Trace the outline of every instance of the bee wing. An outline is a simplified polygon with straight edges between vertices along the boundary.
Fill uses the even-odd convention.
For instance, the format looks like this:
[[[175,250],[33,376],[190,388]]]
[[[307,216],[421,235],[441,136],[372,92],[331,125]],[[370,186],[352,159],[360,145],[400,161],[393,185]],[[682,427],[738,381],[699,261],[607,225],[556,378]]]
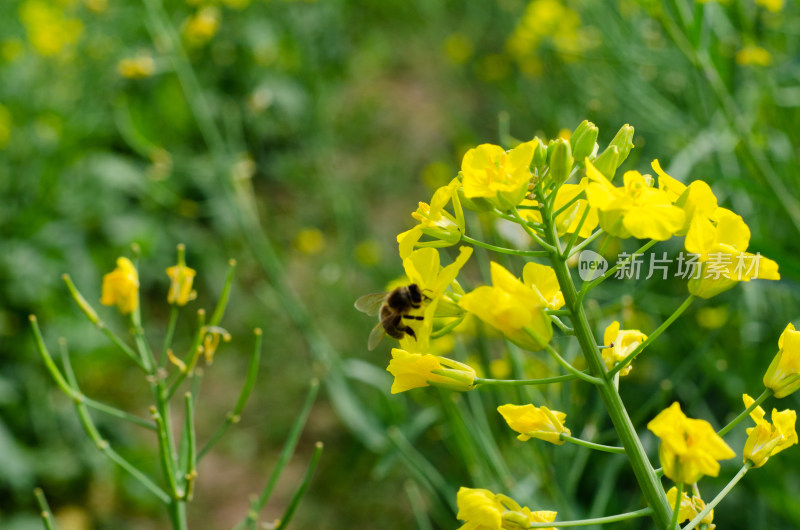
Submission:
[[[360,297],[355,301],[354,305],[356,309],[369,315],[372,316],[378,315],[380,311],[381,306],[386,299],[387,293],[375,293],[373,294],[368,294]]]
[[[368,349],[371,351],[375,349],[381,341],[386,334],[386,331],[381,320],[371,331],[368,341]]]

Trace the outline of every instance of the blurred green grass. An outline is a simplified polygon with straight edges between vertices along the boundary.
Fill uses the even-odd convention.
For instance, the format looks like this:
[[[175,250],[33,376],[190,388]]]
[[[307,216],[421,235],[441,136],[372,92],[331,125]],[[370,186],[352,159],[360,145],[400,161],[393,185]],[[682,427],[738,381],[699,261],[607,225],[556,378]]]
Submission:
[[[286,286],[296,293],[314,323],[342,359],[346,386],[381,430],[395,424],[456,488],[480,477],[488,449],[459,440],[459,411],[500,437],[511,470],[512,486],[537,508],[590,514],[596,490],[607,492],[608,509],[625,509],[635,490],[625,470],[618,487],[629,496],[611,495],[603,480],[619,471],[604,459],[586,461],[587,470],[549,448],[518,446],[484,410],[510,396],[485,394],[458,399],[439,393],[387,397],[386,350],[367,356],[366,338],[372,323],[351,308],[357,295],[378,290],[401,272],[394,237],[410,225],[409,212],[455,174],[463,151],[476,143],[499,141],[501,112],[515,137],[553,136],[587,118],[601,126],[601,145],[625,122],[637,127],[637,145],[625,167],[645,170],[654,157],[676,178],[707,180],[723,203],[743,215],[753,232],[751,247],[780,262],[783,281],[743,286],[703,304],[728,310],[724,329],[708,329],[695,325],[700,309],[696,306],[648,353],[622,391],[626,401],[643,405],[630,413],[641,424],[676,398],[694,415],[725,421],[740,405],[740,393],[757,388],[785,323],[798,320],[797,210],[800,86],[800,10],[790,1],[779,14],[747,1],[718,4],[503,0],[495,3],[418,0],[286,2],[254,0],[239,10],[229,1],[216,5],[220,25],[212,39],[186,48],[228,151],[240,201],[252,201],[286,273],[285,286],[267,276],[228,194],[169,59],[149,35],[144,4],[134,1],[9,0],[0,5],[0,333],[4,355],[0,359],[0,527],[38,528],[31,488],[42,484],[57,512],[78,505],[93,528],[156,528],[164,525],[156,505],[88,445],[66,399],[58,394],[36,359],[25,319],[36,312],[50,342],[63,335],[69,340],[86,393],[142,412],[148,403],[130,387],[116,384],[132,374],[72,305],[59,277],[68,271],[91,301],[99,300],[100,278],[133,241],[142,247],[142,288],[146,319],[162,334],[167,317],[165,268],[174,262],[174,244],[186,243],[189,264],[199,271],[197,307],[209,307],[221,287],[228,257],[241,262],[226,325],[235,337],[247,337],[255,325],[266,330],[261,380],[242,421],[200,472],[200,490],[190,518],[197,527],[228,527],[244,513],[248,496],[265,480],[311,375],[329,372],[312,334],[297,323],[283,293]],[[415,524],[403,483],[417,476],[385,437],[380,444],[349,422],[336,388],[318,405],[281,491],[291,491],[317,438],[327,446],[318,475],[296,518],[297,527],[404,528]],[[800,518],[793,503],[800,486],[785,470],[800,464],[800,456],[789,450],[775,463],[750,474],[716,514],[719,527],[795,528]],[[655,324],[684,296],[681,284],[612,285],[598,295],[597,329],[626,306],[625,318]],[[205,378],[204,415],[222,420],[244,373],[247,351],[223,351]],[[139,54],[153,56],[156,73],[140,80],[120,77],[117,62]],[[175,0],[164,2],[172,24],[180,29],[202,6]],[[118,425],[101,420],[105,434],[135,456],[140,440]],[[738,64],[737,52],[749,45],[762,46],[772,58],[768,66]],[[447,503],[430,496],[427,500],[437,526],[455,525]],[[590,409],[569,420],[608,430],[602,411]],[[549,399],[566,403],[587,398],[567,387],[547,390]],[[30,14],[33,8],[59,14],[58,31]],[[709,68],[689,50],[706,54],[722,85],[712,85]],[[525,14],[557,13],[551,25]],[[321,234],[318,243],[304,245],[301,234]],[[526,37],[509,46],[512,34]]]

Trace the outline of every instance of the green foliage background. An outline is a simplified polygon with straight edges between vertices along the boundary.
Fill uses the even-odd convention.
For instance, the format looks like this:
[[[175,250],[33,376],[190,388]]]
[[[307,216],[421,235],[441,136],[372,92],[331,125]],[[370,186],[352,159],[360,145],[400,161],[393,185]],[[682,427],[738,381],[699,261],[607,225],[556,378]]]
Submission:
[[[721,3],[548,1],[338,0],[311,2],[253,1],[239,10],[222,1],[218,33],[206,43],[185,44],[211,114],[221,132],[226,156],[215,158],[162,44],[153,41],[144,4],[133,0],[103,2],[11,0],[0,3],[0,429],[0,527],[11,529],[40,528],[30,490],[40,484],[67,528],[164,528],[158,504],[90,447],[67,400],[49,380],[34,351],[26,315],[36,312],[51,345],[61,336],[68,338],[85,393],[143,414],[149,405],[137,376],[73,306],[59,276],[68,271],[90,301],[99,301],[100,279],[135,241],[140,247],[144,319],[156,337],[166,326],[166,267],[174,263],[175,243],[186,243],[189,265],[198,270],[198,300],[188,307],[179,330],[187,342],[193,310],[213,307],[230,257],[240,262],[225,326],[235,337],[205,374],[198,436],[210,435],[235,398],[245,368],[251,328],[264,328],[265,346],[260,381],[242,422],[200,468],[198,501],[189,509],[192,528],[228,528],[244,514],[248,496],[263,484],[313,374],[327,383],[268,515],[278,516],[298,481],[316,439],[327,444],[321,467],[295,519],[296,528],[404,528],[426,524],[414,515],[407,492],[429,508],[433,527],[453,528],[454,491],[461,485],[505,490],[533,509],[556,509],[565,517],[599,515],[640,507],[633,480],[620,458],[589,456],[584,450],[518,443],[496,420],[495,404],[528,396],[480,391],[461,397],[429,390],[388,397],[387,346],[368,356],[364,345],[372,323],[351,308],[357,295],[381,290],[401,272],[394,236],[410,226],[409,212],[456,173],[463,151],[477,143],[555,135],[587,118],[599,125],[603,146],[624,122],[636,126],[636,148],[623,168],[646,170],[654,157],[677,179],[708,181],[723,205],[736,209],[752,228],[751,248],[779,261],[783,280],[748,284],[693,307],[646,354],[622,389],[638,426],[678,398],[689,415],[721,425],[741,408],[741,393],[760,394],[761,379],[787,321],[798,323],[800,139],[800,10],[793,0],[776,13],[748,0]],[[800,526],[798,452],[792,449],[751,473],[715,513],[718,528],[795,528]],[[608,283],[593,309],[599,332],[612,318],[647,332],[673,311],[686,292],[681,281]],[[22,22],[24,10],[39,1],[83,25],[75,42],[46,57],[33,44],[35,28]],[[582,389],[565,385],[532,395],[566,411],[574,432],[611,434],[604,414]],[[142,447],[153,447],[140,434],[98,416],[103,434],[140,465],[157,473]],[[137,80],[119,77],[117,62],[141,52],[155,57],[156,75]],[[766,66],[739,64],[735,54],[748,45],[762,46],[772,58]],[[201,6],[170,0],[164,5],[176,29]],[[322,233],[321,246],[304,250],[302,233],[311,228]],[[487,360],[505,355],[486,345],[463,342]],[[432,462],[446,483],[435,482],[416,456]],[[241,218],[251,207],[258,211],[260,232]],[[475,223],[488,240],[502,240],[491,225]],[[501,445],[470,437],[469,432],[493,433]],[[105,318],[124,332],[124,324],[108,309]],[[745,438],[741,427],[732,444],[739,450]],[[797,408],[796,396],[775,406]],[[738,463],[730,461],[721,475],[730,476]],[[723,479],[701,485],[714,492]]]

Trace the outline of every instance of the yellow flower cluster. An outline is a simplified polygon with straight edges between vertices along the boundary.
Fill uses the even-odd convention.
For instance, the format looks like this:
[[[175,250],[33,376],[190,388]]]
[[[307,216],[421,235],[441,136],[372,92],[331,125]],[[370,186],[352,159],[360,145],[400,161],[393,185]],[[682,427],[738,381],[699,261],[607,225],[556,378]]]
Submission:
[[[698,496],[694,496],[690,497],[686,492],[682,492],[677,522],[681,523],[685,521],[693,520],[705,507],[705,502]],[[701,524],[707,525],[705,530],[713,530],[717,526],[713,524],[714,510],[712,510],[701,520]],[[677,487],[672,487],[666,494],[668,502],[671,507],[675,506],[677,499]]]
[[[558,512],[550,511],[532,511],[528,508],[520,506],[516,501],[503,494],[497,494],[485,489],[477,489],[461,487],[457,494],[457,503],[458,509],[457,518],[466,522],[457,530],[500,530],[504,528],[528,528],[531,523],[540,523],[553,522]],[[542,530],[556,530],[553,526]]]
[[[141,54],[134,57],[122,58],[117,64],[117,72],[122,77],[133,79],[139,79],[148,77],[153,75],[156,70],[156,65],[152,56],[145,54]]]

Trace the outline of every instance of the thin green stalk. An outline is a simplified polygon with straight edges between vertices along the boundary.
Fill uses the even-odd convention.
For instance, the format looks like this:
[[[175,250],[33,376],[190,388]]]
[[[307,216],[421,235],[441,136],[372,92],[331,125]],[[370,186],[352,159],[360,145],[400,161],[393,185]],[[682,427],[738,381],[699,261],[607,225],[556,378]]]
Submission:
[[[682,530],[693,530],[714,508],[730,491],[741,479],[754,464],[751,460],[747,460],[739,471],[711,502],[707,504],[703,510],[697,514],[697,516],[688,523]]]
[[[622,447],[612,446],[600,444],[573,437],[564,433],[560,433],[560,439],[577,445],[596,450],[616,454],[625,454],[625,449]]]
[[[430,338],[432,339],[441,337],[449,333],[464,321],[467,314],[465,312],[462,316],[451,322],[439,329],[431,333]]]
[[[520,225],[532,239],[538,243],[542,248],[549,252],[553,252],[555,249],[551,244],[547,242],[538,235],[527,223],[520,215],[516,208],[512,208],[511,211],[516,223]]]
[[[695,296],[690,294],[678,308],[653,332],[629,354],[607,372],[611,377],[624,368],[638,356],[644,349],[664,332],[689,306],[694,301]]]
[[[683,492],[684,484],[680,482],[676,484],[677,495],[675,503],[672,510],[672,515],[670,524],[669,529],[675,529],[678,524],[678,520]]]
[[[543,218],[547,226],[547,237],[550,244],[556,249],[551,255],[550,261],[562,290],[566,307],[573,313],[572,324],[577,338],[591,374],[602,382],[597,387],[617,433],[629,459],[638,483],[648,504],[652,509],[653,518],[659,530],[666,530],[671,517],[671,509],[659,480],[656,476],[618,392],[613,384],[613,378],[608,377],[602,357],[584,309],[568,268],[561,254],[559,238],[550,212],[544,212]]]
[[[423,480],[429,484],[432,489],[432,493],[439,495],[443,502],[450,503],[456,498],[456,493],[442,474],[440,470],[435,466],[426,458],[413,446],[396,426],[391,426],[387,431],[389,439],[398,450],[400,455],[410,469],[414,470],[419,477],[424,477]]]
[[[245,381],[233,410],[227,414],[226,421],[203,447],[197,455],[198,462],[216,444],[232,425],[240,421],[241,414],[245,407],[256,381],[260,359],[262,340],[262,331],[259,327],[254,330],[255,338],[255,344],[251,356]]]
[[[562,257],[565,259],[571,255],[571,251],[577,241],[580,232],[590,212],[590,207],[587,205],[585,208],[581,218],[578,223],[570,237],[562,253]]]
[[[578,376],[573,374],[564,375],[538,379],[518,380],[509,380],[487,379],[475,377],[474,382],[475,385],[513,386],[532,386],[563,382],[573,380],[578,378]]]
[[[429,518],[428,520],[427,510],[424,499],[416,483],[412,480],[406,480],[404,484],[407,497],[413,513],[417,528],[421,530],[434,530]]]
[[[33,491],[38,504],[40,508],[40,513],[44,525],[47,530],[57,530],[58,527],[56,523],[49,505],[42,489],[37,487]]]
[[[66,340],[62,337],[59,341],[61,361],[64,368],[64,372],[69,385],[73,391],[69,396],[76,402],[84,404],[89,407],[109,415],[151,430],[155,431],[156,427],[154,423],[141,418],[125,411],[103,403],[94,400],[85,396],[81,391],[70,360]]]
[[[562,357],[557,351],[547,344],[546,344],[544,348],[563,368],[583,381],[596,385],[600,385],[604,382],[602,379],[585,373],[578,370]]]
[[[737,425],[762,403],[768,398],[773,395],[773,391],[767,387],[762,393],[753,403],[723,428],[719,430],[717,434],[722,437],[735,427]]]
[[[157,425],[157,435],[159,450],[159,459],[166,482],[167,481],[172,498],[175,499],[182,497],[182,492],[179,491],[176,476],[175,464],[172,455],[167,436],[167,427],[161,415],[155,407],[151,407],[151,413]]]
[[[197,474],[196,465],[197,461],[196,442],[196,438],[194,422],[194,406],[192,392],[185,392],[185,424],[184,428],[186,433],[187,443],[186,469],[184,474],[185,486],[183,498],[188,501],[193,499],[194,485]]]
[[[497,246],[477,240],[466,235],[462,235],[462,241],[469,243],[473,245],[500,253],[511,255],[530,257],[545,257],[549,254],[546,250],[542,251],[531,251],[512,249]]]
[[[69,275],[65,273],[62,277],[74,301],[86,316],[88,320],[98,328],[102,332],[127,356],[142,369],[145,370],[145,366],[135,351],[126,344],[112,331],[105,324],[99,317],[94,309],[85,299],[77,288]]]
[[[193,373],[201,352],[201,344],[205,335],[206,330],[205,321],[205,310],[199,309],[197,312],[198,321],[196,333],[188,353],[188,360],[186,363],[186,369],[179,372],[173,381],[169,386],[166,392],[166,399],[168,402],[188,375]]]
[[[570,327],[563,323],[557,316],[553,315],[549,315],[551,321],[566,335],[574,335],[574,330]]]
[[[579,200],[581,199],[584,194],[583,190],[577,194],[565,204],[553,213],[553,218],[555,219],[569,208]],[[588,212],[588,207],[587,210]]]
[[[544,528],[550,528],[556,525],[559,527],[566,527],[587,526],[597,524],[603,524],[622,521],[652,515],[654,510],[648,507],[639,510],[611,516],[587,519],[568,521],[556,521],[549,523],[532,523],[527,528],[531,529]]]
[[[312,477],[321,457],[323,449],[323,443],[318,441],[315,445],[315,450],[299,488],[295,493],[281,518],[276,530],[284,530],[289,523],[299,503],[309,486]]]
[[[602,229],[598,229],[594,232],[587,238],[571,250],[570,257],[574,255],[582,250],[600,236],[604,233]]]
[[[229,266],[223,288],[214,311],[209,321],[209,326],[218,326],[222,319],[228,302],[231,289],[233,282],[235,270],[237,263],[235,259],[231,259],[227,262]]]
[[[571,317],[572,313],[569,310],[565,309],[560,309],[556,310],[550,309],[545,309],[545,312],[549,315],[563,316],[567,316]]]
[[[245,519],[233,528],[237,530],[254,527],[259,514],[269,499],[283,470],[292,456],[304,426],[318,393],[319,383],[318,379],[312,379],[304,405],[296,419],[286,440],[273,470],[264,488],[259,496],[252,501],[250,509]]]
[[[159,365],[162,369],[166,367],[168,360],[167,352],[171,347],[175,329],[179,312],[178,305],[173,305],[171,309],[170,316],[161,352],[161,356]]]

